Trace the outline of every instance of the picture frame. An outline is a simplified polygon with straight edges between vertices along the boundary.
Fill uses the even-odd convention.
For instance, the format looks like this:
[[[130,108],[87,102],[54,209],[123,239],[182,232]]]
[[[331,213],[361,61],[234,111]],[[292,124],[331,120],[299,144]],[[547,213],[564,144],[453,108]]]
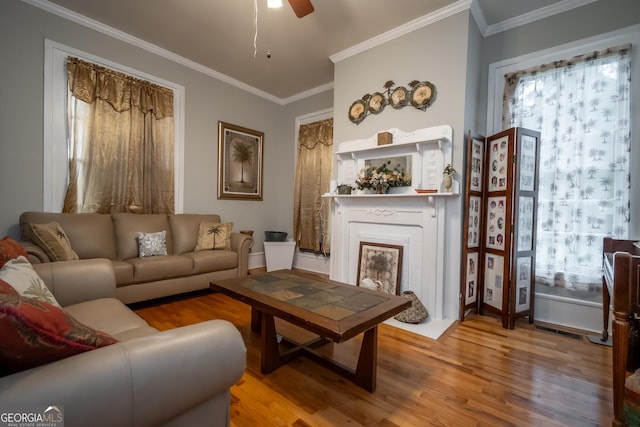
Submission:
[[[471,170],[470,189],[471,191],[482,192],[483,166],[484,155],[483,151],[484,147],[484,142],[478,139],[474,138],[471,141],[472,148],[471,153]]]
[[[263,183],[264,133],[228,123],[219,121],[218,126],[218,199],[263,200]]]
[[[465,300],[465,305],[468,304],[475,303],[477,300],[478,284],[478,271],[480,267],[479,262],[479,252],[472,252],[467,254],[466,277],[466,291],[464,296]]]
[[[356,285],[360,286],[362,280],[369,278],[375,285],[376,290],[396,295],[400,295],[400,289],[402,266],[402,261],[403,247],[398,245],[394,245],[361,241],[359,251],[357,280]]]

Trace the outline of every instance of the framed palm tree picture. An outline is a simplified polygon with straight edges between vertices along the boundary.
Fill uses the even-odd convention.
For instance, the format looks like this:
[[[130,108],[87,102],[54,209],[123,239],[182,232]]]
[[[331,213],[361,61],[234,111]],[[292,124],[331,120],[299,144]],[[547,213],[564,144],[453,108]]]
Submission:
[[[218,150],[218,199],[237,199],[262,200],[263,180],[263,155],[264,133],[219,121]]]

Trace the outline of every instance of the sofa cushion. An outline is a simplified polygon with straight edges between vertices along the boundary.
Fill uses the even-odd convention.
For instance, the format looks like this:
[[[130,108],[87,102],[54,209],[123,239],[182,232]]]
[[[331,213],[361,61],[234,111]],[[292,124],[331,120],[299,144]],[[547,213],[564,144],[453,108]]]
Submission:
[[[70,242],[73,249],[81,259],[101,258],[116,259],[116,248],[114,236],[114,229],[111,214],[85,213],[62,213],[40,212],[24,212],[20,217],[20,228],[22,240],[35,242],[30,224],[58,222],[64,230]]]
[[[112,215],[117,245],[117,259],[120,261],[138,257],[139,251],[137,239],[137,232],[148,233],[167,231],[166,239],[166,243],[168,254],[172,255],[172,238],[169,225],[168,216],[164,214],[145,214],[117,213]]]
[[[133,265],[131,263],[124,261],[113,261],[112,264],[115,276],[116,282],[116,286],[120,286],[127,285],[133,283],[134,269]]]
[[[166,240],[166,231],[160,231],[162,232],[148,233],[143,233],[139,232],[137,235],[139,252],[139,257],[156,256],[163,256],[167,255]]]
[[[33,235],[34,242],[43,250],[52,261],[62,261],[79,260],[78,254],[72,249],[71,244],[66,234],[60,224],[55,222],[43,224],[31,224],[31,228]]]
[[[233,223],[231,222],[222,224],[224,223],[201,222],[199,227],[197,243],[194,251],[217,249],[230,250],[230,242]]]
[[[17,242],[13,239],[7,236],[0,240],[0,268],[8,261],[16,258],[20,256],[28,257],[26,250]]]
[[[180,255],[169,255],[171,256],[156,257],[134,258],[125,261],[133,265],[134,271],[133,282],[136,283],[160,280],[170,278],[188,276],[194,274],[193,269],[193,259]]]
[[[55,306],[60,307],[60,305],[38,274],[34,270],[27,258],[23,256],[19,256],[18,258],[10,260],[0,269],[0,279],[12,286],[17,291],[19,295],[33,298],[50,303]]]
[[[107,333],[120,341],[126,341],[138,336],[148,335],[157,332],[157,329],[151,327],[140,317],[119,300],[114,298],[100,298],[71,305],[64,308],[65,312],[84,324]]]
[[[183,256],[191,258],[193,260],[194,268],[194,273],[197,274],[205,273],[213,271],[220,271],[232,269],[238,267],[238,254],[233,251],[216,251],[211,250],[207,251],[201,251],[182,254]]]
[[[213,214],[176,214],[168,216],[171,228],[171,233],[173,238],[174,250],[173,254],[179,255],[188,252],[192,252],[196,246],[199,228],[201,222],[221,223],[219,215]]]
[[[4,375],[14,373],[117,342],[117,340],[107,334],[95,330],[79,322],[56,306],[36,299],[21,296],[6,282],[0,280],[0,335],[2,339],[0,343],[0,365]]]

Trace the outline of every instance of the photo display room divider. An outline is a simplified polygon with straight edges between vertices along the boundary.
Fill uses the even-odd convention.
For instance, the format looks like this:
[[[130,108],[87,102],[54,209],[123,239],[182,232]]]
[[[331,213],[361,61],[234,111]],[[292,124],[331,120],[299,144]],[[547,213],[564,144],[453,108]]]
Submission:
[[[516,318],[528,316],[529,323],[533,323],[534,303],[536,232],[536,211],[538,192],[538,162],[540,133],[522,128],[511,128],[486,138],[472,136],[470,131],[467,139],[464,223],[464,235],[460,311],[462,321],[467,311],[472,310],[482,314],[486,311],[500,316],[504,328],[514,329]]]

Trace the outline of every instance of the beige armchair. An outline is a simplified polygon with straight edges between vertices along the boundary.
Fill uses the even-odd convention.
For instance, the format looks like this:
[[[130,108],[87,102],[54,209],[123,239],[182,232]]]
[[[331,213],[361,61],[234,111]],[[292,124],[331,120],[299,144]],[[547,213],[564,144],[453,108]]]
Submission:
[[[48,263],[34,266],[65,311],[84,324],[105,332],[118,339],[119,343],[86,352],[38,367],[0,378],[0,400],[4,409],[57,405],[64,407],[65,426],[229,426],[230,388],[242,377],[246,364],[246,349],[240,334],[232,324],[223,320],[213,320],[160,333],[115,298],[115,280],[110,261],[101,259],[68,262]]]

